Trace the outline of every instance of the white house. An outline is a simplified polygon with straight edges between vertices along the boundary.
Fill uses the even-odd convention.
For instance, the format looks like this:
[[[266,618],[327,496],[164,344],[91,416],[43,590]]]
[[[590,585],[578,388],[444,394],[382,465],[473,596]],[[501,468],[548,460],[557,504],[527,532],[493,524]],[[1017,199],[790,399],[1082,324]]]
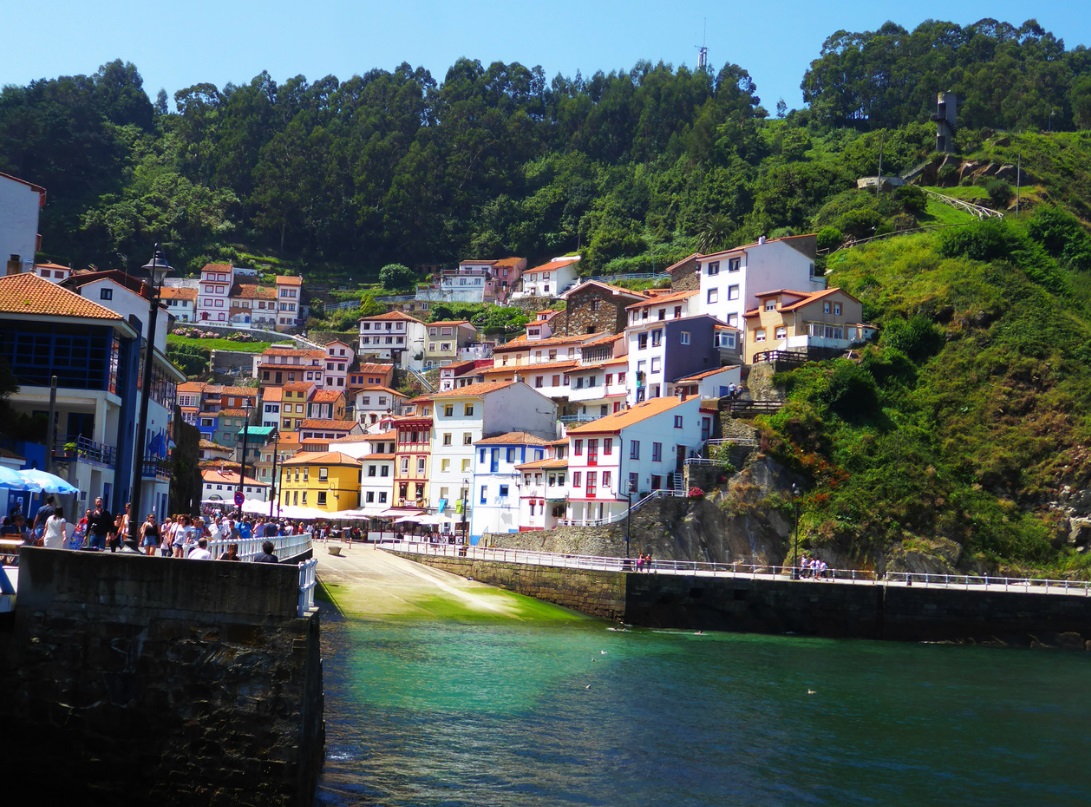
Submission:
[[[472,508],[476,500],[469,495],[474,473],[475,444],[484,437],[519,431],[550,438],[555,434],[556,408],[554,403],[525,384],[508,381],[476,384],[430,396],[434,407],[429,482],[430,498],[441,512],[454,507],[455,501],[465,497]]]
[[[32,271],[34,264],[34,258],[39,245],[39,212],[46,202],[46,189],[42,187],[7,174],[0,173],[0,259],[7,263],[6,275]]]
[[[238,489],[239,483],[239,470],[222,467],[217,469],[206,469],[202,471],[202,502],[211,503],[222,502],[228,509],[234,509],[233,498]],[[268,501],[269,485],[258,481],[248,476],[244,476],[242,490],[245,500],[263,502]]]
[[[397,431],[392,430],[379,434],[352,435],[330,442],[330,451],[338,451],[361,461],[360,498],[360,508],[371,515],[377,515],[391,506],[394,488],[394,468]]]
[[[819,291],[826,288],[826,278],[814,275],[817,236],[810,234],[770,240],[759,238],[757,242],[697,258],[701,292],[690,304],[690,314],[707,314],[732,327],[743,329],[745,312],[756,307],[759,293],[780,289],[796,289],[808,291]]]
[[[299,327],[302,323],[302,278],[298,276],[276,276],[277,331],[290,331]]]
[[[348,370],[355,358],[355,353],[351,345],[339,340],[335,340],[325,345],[325,373],[323,379],[323,386],[330,389],[345,390]]]
[[[367,428],[372,427],[385,417],[394,416],[401,414],[402,406],[408,397],[386,386],[369,387],[356,390],[353,401],[353,410],[354,418],[362,425]]]
[[[511,295],[512,299],[519,299],[527,297],[556,297],[575,285],[578,275],[576,267],[580,260],[580,256],[553,258],[550,262],[525,271],[520,279],[521,289]]]
[[[476,453],[471,494],[474,498],[469,533],[477,538],[486,533],[506,533],[519,531],[520,491],[523,484],[519,466],[545,459],[549,444],[547,440],[523,431],[517,431],[478,440],[475,445]]]
[[[235,271],[231,264],[219,263],[205,264],[201,271],[201,278],[195,311],[197,322],[226,325],[230,322],[231,294]]]
[[[67,279],[72,276],[73,272],[71,268],[59,264],[47,263],[34,265],[34,271],[38,276],[55,283],[59,283]]]
[[[398,312],[389,312],[385,314],[360,318],[359,323],[359,338],[358,354],[361,359],[392,363],[403,369],[409,368],[419,372],[423,367],[427,328],[422,322],[408,315]]]
[[[569,430],[568,476],[568,523],[595,524],[620,518],[628,508],[627,495],[631,490],[634,501],[647,492],[662,489],[680,489],[685,457],[702,447],[711,434],[715,411],[702,411],[700,398],[659,397],[636,405],[631,408]]]
[[[159,293],[164,305],[178,323],[193,323],[196,319],[196,305],[198,294],[198,289],[176,286],[164,286]]]
[[[519,511],[518,522],[520,531],[529,531],[551,529],[563,522],[566,514],[568,490],[567,484],[568,460],[565,455],[568,447],[567,439],[550,442],[548,458],[520,464],[516,468],[522,476],[522,483],[519,492]]]

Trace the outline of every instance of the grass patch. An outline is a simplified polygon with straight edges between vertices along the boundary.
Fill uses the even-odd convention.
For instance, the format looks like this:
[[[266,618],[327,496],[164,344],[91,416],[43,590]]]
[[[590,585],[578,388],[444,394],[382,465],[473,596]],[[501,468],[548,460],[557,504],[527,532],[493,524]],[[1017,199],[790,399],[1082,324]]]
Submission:
[[[168,346],[199,348],[211,350],[219,350],[252,353],[260,353],[267,349],[272,343],[263,341],[251,342],[240,342],[222,338],[194,338],[168,334],[167,339]]]

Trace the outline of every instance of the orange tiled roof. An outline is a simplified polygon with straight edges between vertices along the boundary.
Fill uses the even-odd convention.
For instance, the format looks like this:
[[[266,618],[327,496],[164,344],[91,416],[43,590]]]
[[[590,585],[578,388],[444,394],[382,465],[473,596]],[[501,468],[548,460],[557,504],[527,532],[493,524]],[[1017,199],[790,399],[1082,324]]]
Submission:
[[[632,290],[595,280],[586,280],[570,289],[561,295],[561,299],[569,299],[571,296],[579,291],[585,290],[593,286],[604,289],[617,296],[628,296],[638,300],[646,297],[649,293]]]
[[[336,402],[338,398],[343,397],[343,393],[337,390],[320,389],[315,394],[312,400],[319,403],[332,402]]]
[[[257,388],[251,387],[229,386],[223,386],[220,391],[221,395],[241,397],[256,397],[258,391]]]
[[[698,294],[700,290],[688,290],[653,296],[645,300],[626,307],[626,310],[630,310],[659,305],[667,303],[685,300]]]
[[[245,418],[248,414],[245,409],[233,409],[223,408],[216,415],[223,416]]]
[[[197,289],[182,287],[169,287],[165,286],[160,289],[160,297],[163,299],[179,299],[193,301],[197,299],[198,293]]]
[[[262,400],[265,402],[281,402],[283,391],[281,387],[277,386],[270,386],[262,388]]]
[[[501,381],[497,382],[485,382],[472,384],[453,390],[431,394],[432,399],[445,398],[478,397],[510,386],[515,382],[509,381]]]
[[[407,321],[420,323],[421,321],[409,315],[396,311],[392,311],[379,315],[361,317],[359,321]]]
[[[203,392],[208,385],[206,382],[184,382],[184,383],[177,385],[176,392]]]
[[[800,239],[813,238],[817,237],[814,233],[783,237],[775,239],[767,239],[763,242],[754,242],[737,246],[732,248],[707,254],[703,254],[698,257],[704,259],[743,251],[767,244],[790,241]]]
[[[282,465],[344,465],[359,466],[359,460],[343,453],[336,452],[303,452],[288,460],[283,461]]]
[[[517,431],[477,440],[476,445],[538,445],[543,446],[548,444],[547,440],[522,431]]]
[[[513,256],[511,257],[503,258],[495,261],[493,265],[507,267],[509,266],[514,267],[525,260],[525,258]]]
[[[359,393],[383,392],[399,398],[406,398],[407,396],[397,391],[385,386],[378,385],[376,386],[366,386],[359,388]]]
[[[350,372],[368,374],[368,373],[383,374],[393,371],[394,364],[369,363],[365,363],[360,365],[358,369]]]
[[[120,315],[67,289],[61,287],[30,272],[0,278],[0,312],[38,316],[124,321]]]
[[[544,459],[521,464],[515,466],[517,470],[544,470],[564,468],[568,466],[569,462],[567,458],[562,459],[550,458]]]
[[[276,299],[276,290],[273,288],[260,286],[255,284],[239,284],[239,288],[238,297],[246,299]]]
[[[437,321],[425,323],[429,327],[443,326],[450,327],[468,325],[474,327],[468,320],[454,320],[452,321]]]
[[[693,381],[698,381],[728,370],[735,369],[738,365],[729,365],[720,367],[682,378],[673,383],[678,384]]]
[[[510,340],[502,345],[497,345],[494,349],[494,353],[510,352],[516,350],[535,349],[539,348],[572,344],[580,344],[601,338],[603,334],[584,334],[550,337],[538,340],[528,340],[525,333]],[[536,323],[530,322],[527,327],[531,327]]]
[[[315,387],[314,382],[306,382],[300,381],[298,382],[288,382],[282,385],[282,389],[285,391],[297,392],[301,391],[306,392]]]
[[[315,419],[304,419],[300,425],[300,429],[318,429],[341,430],[349,431],[358,425],[357,421],[349,420]]]
[[[618,432],[625,428],[675,408],[685,401],[673,396],[666,396],[652,399],[635,405],[629,409],[608,415],[596,421],[568,430],[568,435],[588,433]]]
[[[575,256],[573,257],[556,259],[541,265],[533,267],[529,272],[544,272],[551,271],[580,262],[580,257]]]
[[[569,359],[550,362],[527,364],[495,366],[491,368],[484,368],[480,371],[482,375],[490,375],[503,374],[509,372],[529,375],[534,372],[544,370],[551,370],[573,368],[578,366],[578,361],[575,359]]]
[[[295,276],[285,275],[285,276],[276,276],[276,284],[280,285],[301,286],[303,281],[302,276]]]
[[[372,461],[378,461],[385,460],[394,461],[396,455],[393,453],[374,453],[360,457],[361,461],[367,460]]]
[[[218,272],[222,271],[227,272],[231,271],[233,268],[232,264],[228,263],[208,263],[201,269],[202,273],[206,271],[214,271]]]
[[[202,479],[205,484],[221,484],[238,485],[239,481],[239,474],[237,470],[231,471],[225,468],[222,473],[219,469],[206,468],[202,470]],[[268,483],[260,482],[250,477],[243,476],[243,484],[247,486],[254,486],[269,487]]]
[[[689,262],[701,257],[699,253],[694,253],[666,268],[664,272],[668,274],[673,274],[676,270]]]

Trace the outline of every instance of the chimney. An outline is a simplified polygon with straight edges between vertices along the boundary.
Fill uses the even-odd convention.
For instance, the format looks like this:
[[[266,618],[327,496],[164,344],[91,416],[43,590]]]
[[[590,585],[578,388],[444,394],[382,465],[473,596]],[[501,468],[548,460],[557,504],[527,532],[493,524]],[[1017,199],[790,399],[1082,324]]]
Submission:
[[[6,274],[10,276],[22,273],[22,262],[19,254],[11,254],[10,255],[6,268]]]

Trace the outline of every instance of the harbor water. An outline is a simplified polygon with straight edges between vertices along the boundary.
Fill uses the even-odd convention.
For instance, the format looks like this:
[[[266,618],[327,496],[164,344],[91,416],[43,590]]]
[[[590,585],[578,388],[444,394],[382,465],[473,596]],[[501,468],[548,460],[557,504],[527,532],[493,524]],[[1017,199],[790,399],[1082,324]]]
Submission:
[[[324,605],[323,628],[327,755],[316,803],[327,805],[537,805],[952,804],[1075,805],[1091,803],[1091,771],[1088,767],[1091,657],[1077,652],[823,640],[794,637],[626,629],[503,592],[490,592],[483,607],[471,607],[464,592],[447,592],[398,612],[353,612]]]

